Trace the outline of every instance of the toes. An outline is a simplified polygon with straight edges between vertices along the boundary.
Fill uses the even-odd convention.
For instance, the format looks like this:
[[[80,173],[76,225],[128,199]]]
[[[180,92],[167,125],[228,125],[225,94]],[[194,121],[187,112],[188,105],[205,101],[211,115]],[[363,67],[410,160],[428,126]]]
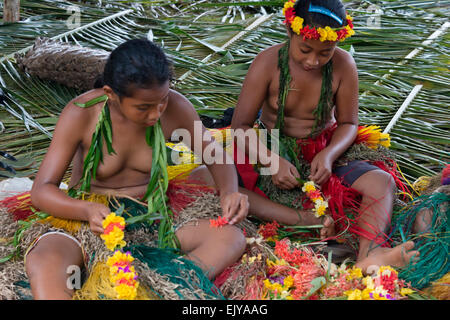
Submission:
[[[413,249],[414,247],[414,242],[412,241],[407,241],[406,243],[402,244],[402,245],[405,250],[409,250],[408,251]]]

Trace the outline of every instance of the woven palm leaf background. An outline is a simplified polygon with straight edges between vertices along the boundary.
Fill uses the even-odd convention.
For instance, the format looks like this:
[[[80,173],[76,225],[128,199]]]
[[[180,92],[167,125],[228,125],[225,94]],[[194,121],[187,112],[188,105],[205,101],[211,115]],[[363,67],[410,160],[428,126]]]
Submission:
[[[255,55],[269,46],[283,41],[286,36],[281,9],[283,1],[99,1],[62,1],[39,0],[35,1],[21,1],[21,22],[0,25],[0,89],[4,92],[0,99],[0,149],[18,157],[17,176],[34,176],[49,145],[58,116],[64,106],[80,92],[54,82],[41,80],[21,71],[14,58],[15,54],[26,52],[39,35],[88,47],[110,51],[125,40],[140,37],[147,37],[161,46],[174,63],[176,75],[175,88],[189,98],[200,114],[219,118],[226,108],[235,106],[246,72]],[[352,53],[358,66],[360,98],[360,124],[376,124],[391,135],[391,145],[403,174],[411,182],[422,175],[432,175],[441,171],[450,158],[449,136],[450,116],[449,64],[450,60],[449,1],[344,1],[348,11],[354,18],[356,35],[339,46]],[[74,28],[74,14],[79,11],[80,24]]]

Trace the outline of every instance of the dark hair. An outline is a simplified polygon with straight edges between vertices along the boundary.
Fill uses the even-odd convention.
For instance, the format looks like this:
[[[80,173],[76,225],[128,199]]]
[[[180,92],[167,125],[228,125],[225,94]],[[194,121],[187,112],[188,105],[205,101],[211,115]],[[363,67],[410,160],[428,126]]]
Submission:
[[[294,6],[296,16],[300,17],[304,19],[304,25],[309,25],[313,27],[324,27],[329,26],[332,28],[339,28],[347,25],[346,16],[346,12],[344,6],[340,0],[297,0]],[[310,3],[315,6],[319,6],[329,10],[337,16],[343,20],[342,25],[336,20],[324,14],[315,12],[309,12]]]
[[[94,88],[100,88],[107,84],[121,98],[124,96],[130,96],[132,87],[145,88],[155,85],[162,85],[167,81],[171,81],[173,77],[173,72],[172,65],[164,53],[162,49],[147,39],[133,39],[123,43],[113,50],[109,56],[105,65],[103,74],[95,81]]]

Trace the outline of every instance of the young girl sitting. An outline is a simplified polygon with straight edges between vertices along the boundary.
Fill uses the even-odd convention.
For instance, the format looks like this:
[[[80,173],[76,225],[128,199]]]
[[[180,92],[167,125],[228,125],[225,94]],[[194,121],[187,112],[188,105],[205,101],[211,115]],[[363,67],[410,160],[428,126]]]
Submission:
[[[351,17],[347,15],[341,2],[337,0],[288,0],[283,9],[288,38],[286,42],[269,47],[257,55],[247,73],[233,116],[232,129],[254,130],[255,124],[259,129],[280,130],[280,156],[261,143],[255,144],[246,143],[246,137],[235,137],[243,151],[235,147],[234,159],[242,182],[240,191],[249,196],[251,214],[267,221],[275,220],[284,224],[312,225],[322,223],[321,239],[331,239],[335,234],[335,227],[338,222],[341,231],[346,228],[359,238],[359,248],[356,265],[366,272],[369,267],[385,265],[402,266],[419,253],[412,250],[415,244],[410,241],[393,248],[382,247],[386,242],[386,233],[392,212],[396,182],[391,174],[379,168],[386,169],[386,164],[375,161],[371,164],[361,156],[350,155],[349,149],[368,148],[355,143],[360,140],[358,121],[358,77],[355,62],[349,53],[337,47],[338,41],[343,41],[354,33]],[[293,203],[280,203],[280,197],[273,194],[290,194],[298,198],[301,193],[302,183],[311,179],[321,190],[329,203],[330,214],[317,218],[307,207]],[[343,207],[354,202],[344,200],[350,195],[357,200],[361,197],[358,212],[350,212],[358,218],[349,219]],[[266,179],[256,171],[259,167],[269,168],[271,179]],[[247,157],[245,163],[239,163],[239,152],[244,152]],[[252,156],[257,160],[259,166],[252,166],[247,159]],[[261,181],[265,182],[266,188],[261,186]],[[210,180],[205,172],[203,177]]]
[[[171,66],[162,50],[147,39],[135,39],[123,43],[110,54],[104,70],[103,79],[96,84],[96,88],[73,99],[62,111],[55,129],[52,141],[34,182],[31,194],[33,206],[55,218],[86,222],[93,234],[100,235],[105,231],[102,223],[112,210],[107,204],[86,201],[69,195],[58,188],[69,165],[73,164],[69,188],[73,190],[81,185],[81,191],[95,194],[140,199],[146,194],[150,178],[162,172],[167,163],[154,162],[157,152],[148,145],[156,145],[157,133],[161,131],[165,140],[169,139],[173,131],[180,128],[186,129],[191,135],[191,141],[183,141],[188,145],[193,145],[195,140],[203,136],[194,137],[194,122],[200,120],[194,108],[186,98],[169,87],[172,74]],[[179,242],[179,249],[190,259],[200,266],[211,279],[239,258],[245,249],[245,239],[240,229],[233,225],[246,217],[248,209],[248,197],[238,191],[238,179],[233,165],[224,160],[221,164],[208,165],[220,195],[221,214],[231,222],[220,228],[211,228],[208,219],[196,219],[191,223],[179,224],[175,231],[175,240]],[[75,291],[67,285],[67,267],[72,266],[82,267],[86,262],[84,243],[74,235],[59,229],[55,231],[45,233],[36,240],[26,254],[26,267],[34,299],[70,299]],[[218,157],[228,157],[221,148],[215,148]],[[202,151],[215,141],[201,141]],[[92,161],[97,161],[98,167],[92,168]],[[100,134],[100,139],[94,140],[93,135]],[[153,171],[155,163],[160,166]]]

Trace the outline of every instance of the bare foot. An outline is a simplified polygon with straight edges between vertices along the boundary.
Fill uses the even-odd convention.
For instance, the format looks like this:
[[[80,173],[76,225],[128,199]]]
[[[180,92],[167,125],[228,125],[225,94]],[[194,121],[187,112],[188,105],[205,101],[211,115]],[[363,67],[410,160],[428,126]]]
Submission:
[[[409,241],[392,248],[384,248],[380,247],[372,250],[368,255],[368,256],[356,262],[355,266],[362,269],[363,273],[367,274],[372,272],[377,269],[381,266],[402,267],[406,265],[413,259],[417,259],[419,256],[419,251],[411,251],[414,247],[414,241]]]
[[[422,208],[416,216],[413,227],[413,233],[428,232],[430,229],[433,217],[433,212],[431,209],[427,208]]]

